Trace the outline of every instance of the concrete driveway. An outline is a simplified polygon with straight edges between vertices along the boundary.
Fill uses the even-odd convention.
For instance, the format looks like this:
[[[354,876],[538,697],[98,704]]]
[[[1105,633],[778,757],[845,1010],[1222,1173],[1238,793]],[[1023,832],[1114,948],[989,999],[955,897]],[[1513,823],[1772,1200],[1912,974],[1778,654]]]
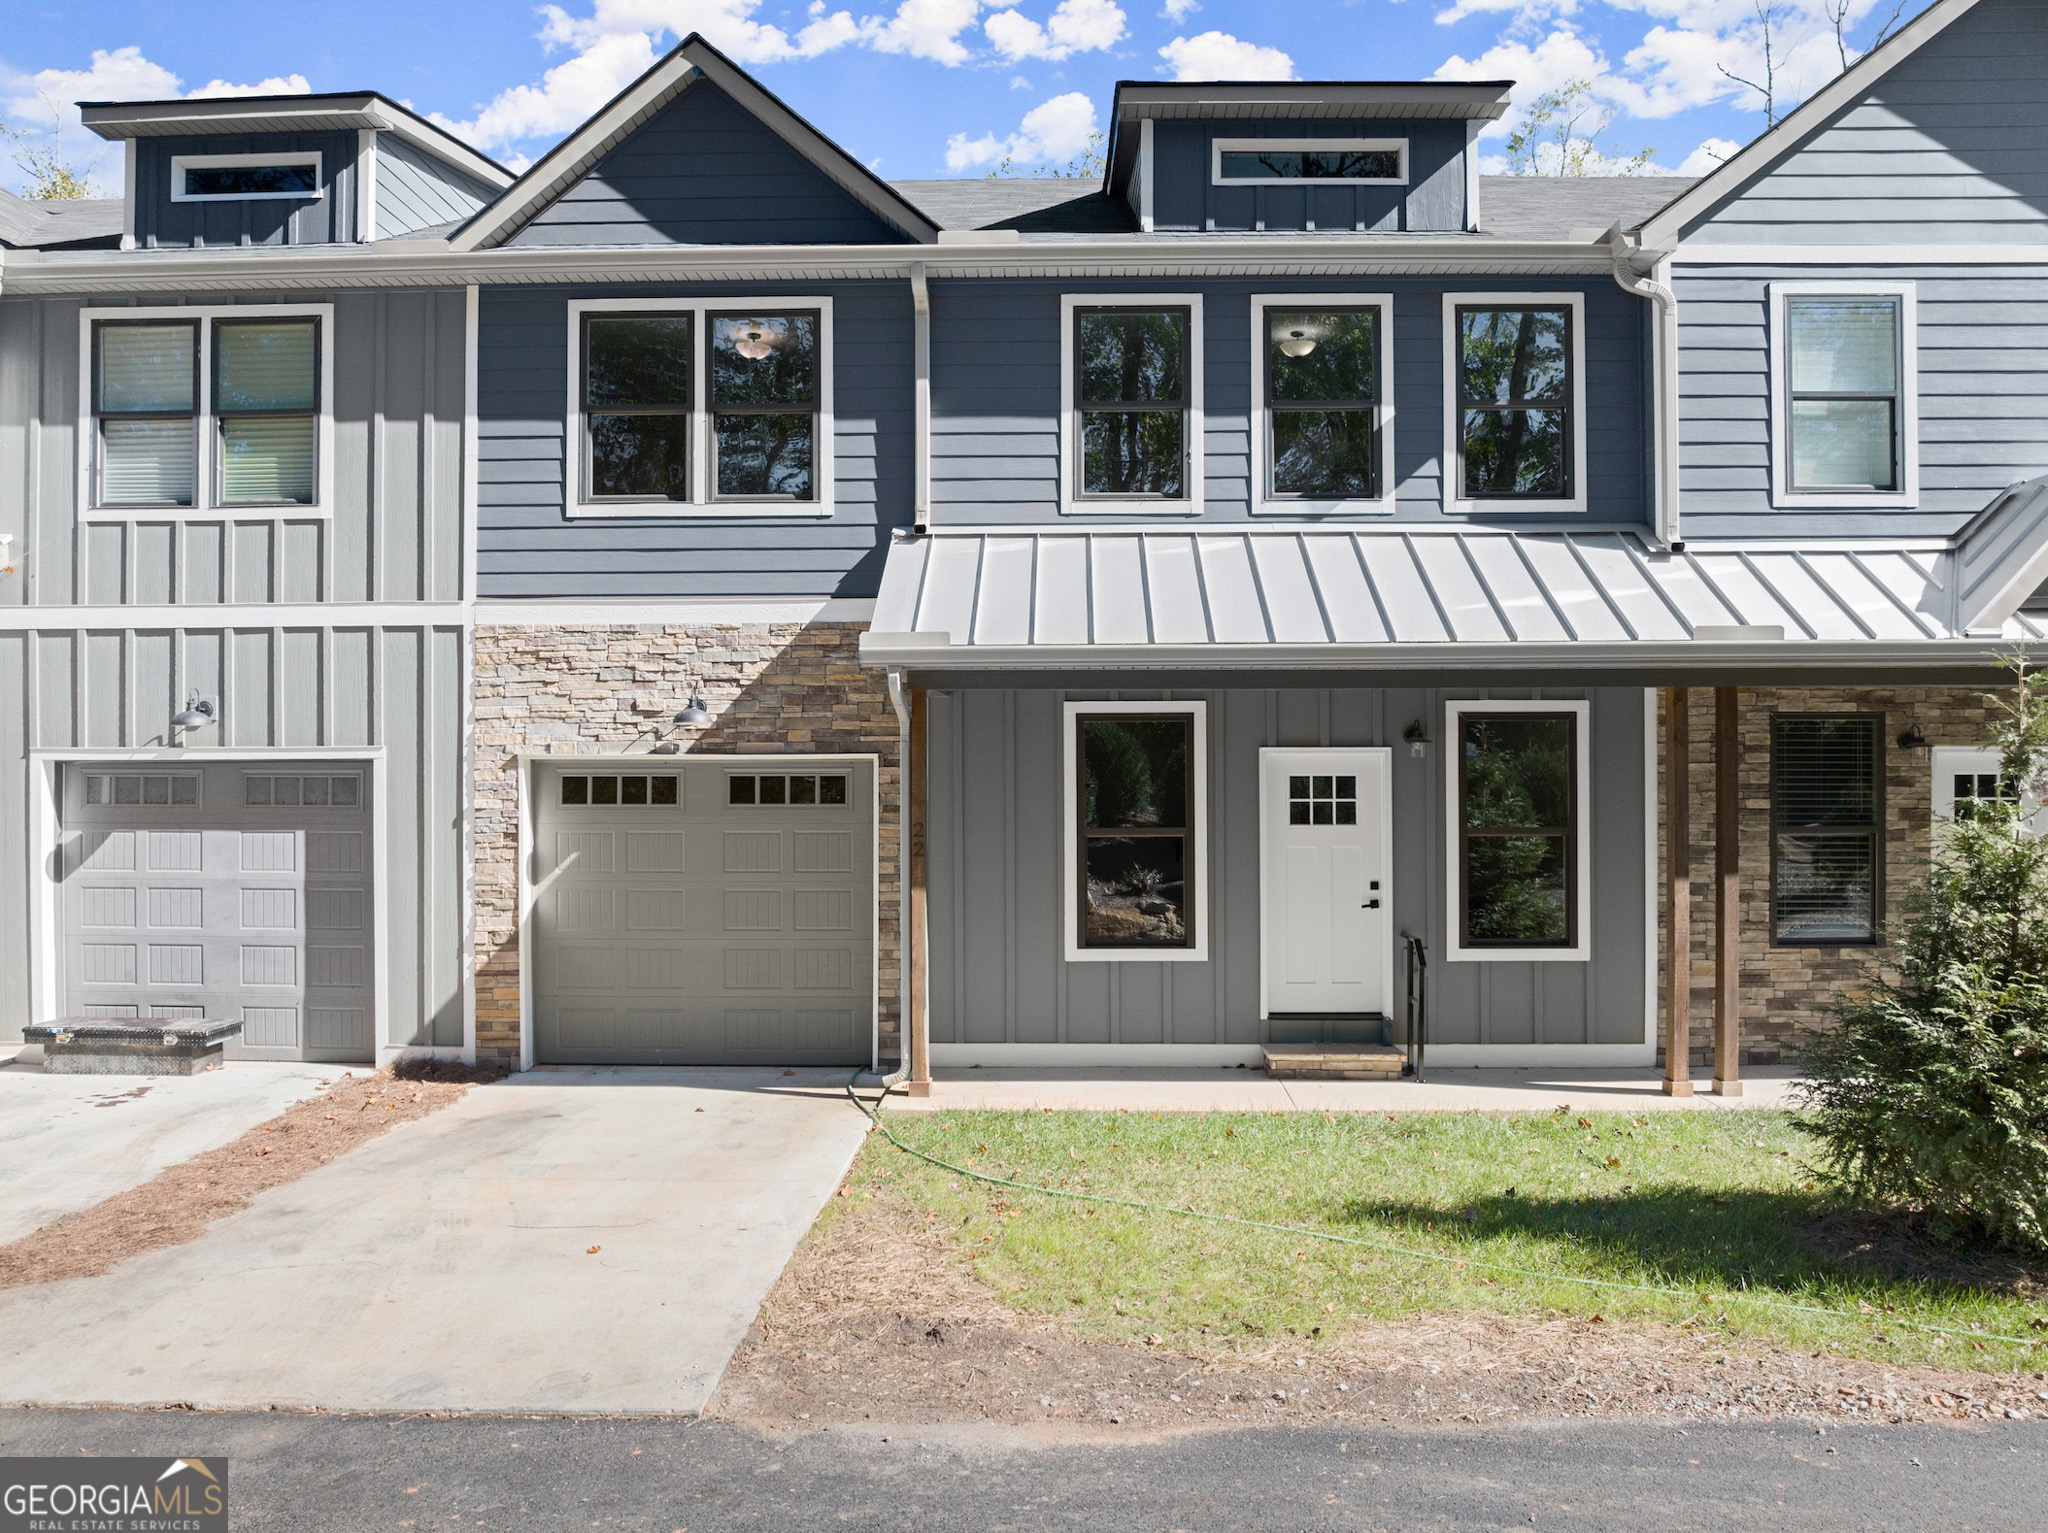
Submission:
[[[227,1143],[348,1072],[344,1066],[239,1061],[194,1077],[44,1075],[39,1063],[0,1066],[0,1243],[6,1243],[148,1180],[167,1167]]]
[[[470,1091],[456,1106],[392,1132],[215,1224],[193,1243],[137,1258],[100,1277],[0,1291],[0,1403],[324,1407],[342,1410],[697,1414],[793,1249],[845,1172],[868,1127],[827,1071],[645,1069],[541,1070]]]

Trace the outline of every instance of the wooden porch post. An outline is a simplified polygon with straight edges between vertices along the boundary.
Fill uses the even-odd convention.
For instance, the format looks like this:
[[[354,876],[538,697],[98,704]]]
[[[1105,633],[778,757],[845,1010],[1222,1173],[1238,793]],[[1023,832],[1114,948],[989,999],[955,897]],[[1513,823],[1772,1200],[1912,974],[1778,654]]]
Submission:
[[[1666,1059],[1662,1090],[1670,1096],[1692,1095],[1689,1058],[1690,1016],[1690,833],[1688,783],[1689,751],[1689,693],[1686,687],[1670,687],[1665,692],[1666,898],[1666,971],[1665,975]]]
[[[1715,997],[1715,1053],[1712,1090],[1717,1094],[1737,1097],[1743,1092],[1739,1076],[1740,1018],[1740,847],[1739,842],[1740,750],[1737,689],[1717,686],[1715,749],[1716,786]]]
[[[929,980],[927,898],[927,831],[928,693],[920,688],[910,691],[910,731],[906,812],[910,854],[909,929],[903,939],[909,943],[909,992],[904,1020],[907,1065],[906,1092],[912,1096],[929,1096],[931,1088],[929,1057]]]

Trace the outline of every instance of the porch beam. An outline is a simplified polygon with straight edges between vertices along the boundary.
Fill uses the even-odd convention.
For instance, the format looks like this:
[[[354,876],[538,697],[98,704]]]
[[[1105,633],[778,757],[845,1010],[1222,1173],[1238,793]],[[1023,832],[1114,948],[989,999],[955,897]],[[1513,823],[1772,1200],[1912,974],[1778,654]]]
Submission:
[[[1717,1095],[1740,1096],[1743,1090],[1739,1076],[1740,1020],[1740,846],[1739,842],[1740,748],[1737,688],[1717,686],[1715,736],[1716,885],[1715,890],[1715,1050],[1712,1091]]]
[[[1690,1017],[1690,908],[1689,723],[1689,690],[1673,686],[1665,691],[1665,742],[1666,912],[1665,971],[1666,1057],[1662,1088],[1667,1096],[1692,1096],[1689,1059]]]
[[[909,929],[901,938],[909,944],[909,989],[903,1016],[907,1068],[905,1088],[910,1096],[923,1097],[930,1095],[929,1016],[927,781],[928,749],[928,691],[918,687],[910,691],[909,753],[904,796],[910,854]]]

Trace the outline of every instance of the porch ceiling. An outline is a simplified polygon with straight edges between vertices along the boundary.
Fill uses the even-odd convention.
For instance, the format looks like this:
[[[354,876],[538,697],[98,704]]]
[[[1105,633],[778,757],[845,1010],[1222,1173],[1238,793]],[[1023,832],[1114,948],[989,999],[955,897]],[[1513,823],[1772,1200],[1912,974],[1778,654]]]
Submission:
[[[1635,529],[1542,532],[1293,526],[1199,528],[1120,525],[1041,528],[940,528],[893,542],[863,659],[871,664],[960,671],[1152,667],[1412,670],[1419,666],[1629,670],[1707,665],[1743,669],[1976,664],[1993,648],[2048,640],[2048,615],[2016,614],[1992,633],[1959,628],[1953,548],[1895,542],[1657,546]]]

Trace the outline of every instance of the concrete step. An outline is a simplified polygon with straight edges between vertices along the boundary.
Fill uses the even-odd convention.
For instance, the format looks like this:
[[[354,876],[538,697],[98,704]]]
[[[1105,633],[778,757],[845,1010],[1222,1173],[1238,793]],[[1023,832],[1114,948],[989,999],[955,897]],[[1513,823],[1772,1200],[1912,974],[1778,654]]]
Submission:
[[[1363,1080],[1390,1080],[1400,1078],[1406,1056],[1402,1049],[1376,1045],[1346,1044],[1272,1044],[1264,1047],[1266,1073],[1276,1078]]]

